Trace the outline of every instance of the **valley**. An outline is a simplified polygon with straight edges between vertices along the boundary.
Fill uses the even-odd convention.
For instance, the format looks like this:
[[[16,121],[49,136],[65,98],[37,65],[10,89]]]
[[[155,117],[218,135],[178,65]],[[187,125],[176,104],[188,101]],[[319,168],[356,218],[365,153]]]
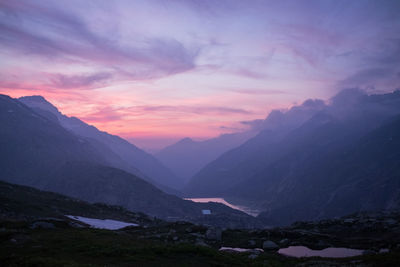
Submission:
[[[252,0],[145,0],[0,0],[0,267],[59,267],[179,266],[348,267],[394,267],[400,265],[400,0]]]
[[[211,202],[220,203],[225,205],[229,207],[234,209],[239,210],[245,213],[255,217],[261,212],[252,208],[240,205],[235,205],[228,202],[225,199],[221,198],[186,198],[184,199],[199,203],[206,203]]]

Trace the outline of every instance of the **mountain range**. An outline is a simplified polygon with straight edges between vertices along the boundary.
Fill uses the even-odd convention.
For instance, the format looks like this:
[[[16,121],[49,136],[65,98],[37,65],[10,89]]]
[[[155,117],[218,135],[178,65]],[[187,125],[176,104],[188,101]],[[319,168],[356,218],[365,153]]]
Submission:
[[[49,119],[59,123],[63,127],[69,131],[91,143],[97,147],[113,166],[124,170],[142,178],[167,191],[174,192],[165,188],[172,188],[176,189],[182,187],[182,181],[178,178],[167,168],[151,155],[118,136],[107,133],[99,130],[95,127],[86,123],[75,117],[69,117],[63,114],[54,106],[41,96],[29,96],[19,98],[18,100],[42,115]]]
[[[270,145],[278,142],[288,133],[309,119],[323,109],[325,106],[324,102],[320,100],[307,100],[302,105],[293,107],[286,112],[278,110],[272,111],[262,123],[262,130],[258,134],[241,145],[228,151],[207,165],[191,178],[185,189],[185,193],[191,196],[219,196],[224,191],[228,189],[240,180],[245,181],[247,177],[251,176],[263,168],[265,161],[271,156],[265,153],[270,150]]]
[[[400,91],[383,94],[369,94],[357,89],[346,89],[327,101],[312,99],[286,110],[273,110],[265,120],[259,121],[258,134],[243,133],[225,135],[201,142],[185,139],[159,153],[160,161],[119,137],[101,131],[76,118],[64,116],[57,108],[39,96],[14,99],[4,95],[0,95],[0,180],[64,194],[90,202],[100,202],[122,206],[133,211],[138,211],[162,218],[175,220],[179,219],[231,227],[251,227],[263,225],[287,225],[299,220],[317,220],[345,215],[353,212],[400,209]],[[261,211],[256,219],[218,203],[195,203],[164,192],[174,192],[181,187],[185,179],[189,179],[182,193],[188,197],[221,197],[232,203]],[[202,216],[203,209],[212,209],[212,216]],[[177,175],[164,166],[163,162],[170,166]]]
[[[182,178],[185,183],[195,174],[210,162],[218,158],[223,153],[240,145],[257,133],[254,131],[246,131],[244,132],[224,134],[217,137],[201,141],[195,141],[190,138],[185,138],[172,145],[168,146],[155,154],[155,157],[161,161],[166,166],[174,172],[178,177]]]
[[[349,89],[340,92],[326,104],[309,100],[298,107],[294,107],[285,113],[273,111],[264,122],[269,125],[257,135],[240,146],[225,153],[195,175],[185,188],[187,196],[223,197],[237,204],[246,204],[263,211],[259,216],[268,225],[289,224],[297,220],[313,220],[327,218],[364,210],[395,209],[400,208],[400,91],[378,95],[368,95],[358,89]]]
[[[0,122],[2,126],[0,130],[0,180],[12,183],[31,186],[40,189],[60,193],[90,202],[99,202],[122,206],[132,211],[141,212],[164,219],[184,219],[198,222],[205,221],[210,224],[218,225],[224,223],[230,217],[232,226],[249,227],[260,225],[256,219],[244,213],[221,204],[213,203],[196,203],[165,193],[150,183],[135,175],[122,169],[117,168],[113,165],[119,158],[111,159],[112,154],[104,154],[105,149],[110,149],[98,141],[94,142],[89,138],[78,135],[66,128],[56,120],[54,116],[45,115],[30,108],[17,99],[14,99],[4,95],[0,95]],[[202,214],[203,209],[211,209],[212,215],[205,218]]]

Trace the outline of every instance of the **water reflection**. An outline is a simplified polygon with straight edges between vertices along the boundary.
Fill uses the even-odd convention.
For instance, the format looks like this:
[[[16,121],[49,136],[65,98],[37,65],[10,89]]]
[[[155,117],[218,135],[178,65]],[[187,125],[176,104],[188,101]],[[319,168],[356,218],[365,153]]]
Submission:
[[[225,199],[221,198],[185,198],[186,200],[190,200],[194,202],[203,203],[211,202],[215,202],[223,204],[233,209],[236,209],[244,212],[252,216],[256,216],[260,213],[259,212],[258,210],[255,210],[245,206],[234,205],[226,201]]]
[[[277,252],[283,255],[295,257],[311,257],[316,256],[330,258],[340,258],[358,256],[363,254],[363,250],[346,248],[334,248],[334,247],[322,249],[323,250],[313,250],[303,246],[289,246],[291,247],[281,249]]]

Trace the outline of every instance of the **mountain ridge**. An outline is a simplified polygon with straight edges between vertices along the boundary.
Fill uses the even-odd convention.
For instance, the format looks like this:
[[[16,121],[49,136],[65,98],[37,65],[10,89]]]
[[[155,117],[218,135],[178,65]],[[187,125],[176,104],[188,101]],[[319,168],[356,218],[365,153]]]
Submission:
[[[113,154],[118,156],[119,160],[120,161],[112,160],[115,167],[123,169],[142,178],[167,191],[171,192],[175,192],[175,190],[169,190],[168,187],[177,189],[181,186],[182,182],[178,180],[173,173],[164,166],[156,159],[151,155],[125,140],[119,137],[97,129],[97,128],[84,122],[78,118],[74,117],[69,117],[63,114],[53,105],[41,96],[26,96],[18,99],[18,100],[40,112],[46,111],[51,113],[57,117],[58,121],[65,129],[69,130],[78,135],[102,143],[102,146],[106,149],[111,150]],[[107,155],[107,153],[102,154]]]
[[[101,202],[114,205],[118,204],[132,211],[144,213],[162,218],[177,220],[177,219],[207,223],[211,225],[247,227],[253,227],[261,224],[258,220],[242,212],[217,203],[196,203],[165,193],[151,184],[128,172],[110,166],[106,158],[101,156],[101,152],[86,139],[80,137],[67,130],[57,123],[37,113],[19,101],[0,94],[0,122],[2,126],[0,130],[0,179],[6,182],[30,186],[37,188],[65,194],[91,202]],[[213,212],[211,216],[205,217],[201,214],[202,209],[209,209]],[[227,218],[231,219],[227,225]]]
[[[289,224],[296,220],[320,219],[328,217],[344,215],[345,211],[349,213],[359,211],[360,200],[352,199],[348,209],[340,203],[340,198],[334,193],[337,185],[333,186],[332,181],[341,181],[341,186],[346,187],[346,181],[333,174],[342,169],[350,168],[357,162],[361,162],[363,154],[357,154],[347,162],[340,161],[359,140],[380,129],[400,114],[400,91],[379,95],[368,95],[359,90],[354,89],[343,91],[337,94],[323,110],[317,112],[298,126],[283,131],[273,127],[263,130],[256,136],[239,147],[227,152],[218,159],[207,166],[197,174],[186,189],[186,195],[204,197],[222,197],[237,205],[242,203],[265,211],[258,216],[267,224]],[[345,175],[361,177],[361,173],[369,174],[364,170],[376,166],[370,170],[376,176],[377,180],[385,178],[378,175],[384,172],[385,164],[374,164],[370,163],[355,165],[355,170]],[[392,161],[398,164],[400,169],[400,160],[397,154],[393,154]],[[376,148],[371,147],[371,155],[379,156],[374,152]],[[328,182],[321,178],[326,176],[331,178]],[[365,187],[369,192],[373,194],[372,188]],[[342,162],[333,167],[332,162]],[[276,111],[275,118],[279,118],[280,114]],[[352,194],[357,195],[358,191],[354,189]],[[331,203],[325,198],[331,196]],[[385,207],[377,205],[370,208]],[[385,198],[385,193],[380,197]],[[400,188],[399,184],[394,188]],[[368,154],[367,149],[364,153]],[[385,148],[390,151],[389,147]]]

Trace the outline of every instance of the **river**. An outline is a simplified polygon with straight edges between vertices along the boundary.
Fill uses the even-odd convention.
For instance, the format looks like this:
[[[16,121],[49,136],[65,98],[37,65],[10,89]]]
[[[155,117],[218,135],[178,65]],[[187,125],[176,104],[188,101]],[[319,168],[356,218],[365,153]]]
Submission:
[[[187,200],[200,203],[214,202],[223,204],[233,209],[239,210],[246,213],[247,214],[255,217],[256,216],[261,212],[258,210],[252,209],[252,208],[240,205],[235,205],[228,202],[225,199],[221,198],[184,198]]]

